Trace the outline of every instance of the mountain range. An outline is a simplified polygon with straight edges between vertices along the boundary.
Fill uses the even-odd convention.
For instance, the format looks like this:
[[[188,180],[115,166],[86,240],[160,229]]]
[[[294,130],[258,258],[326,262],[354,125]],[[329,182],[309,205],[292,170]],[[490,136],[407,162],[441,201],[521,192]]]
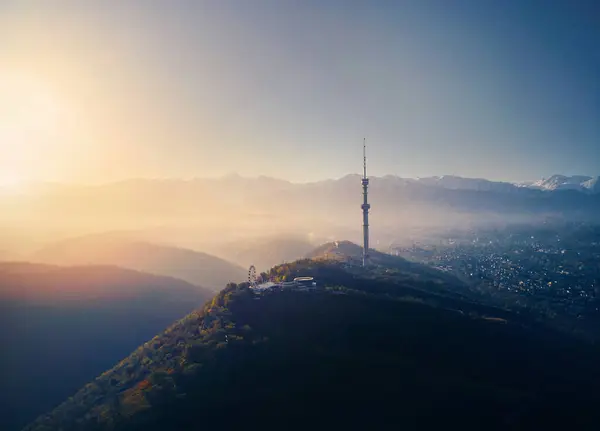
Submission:
[[[574,190],[586,193],[593,194],[600,193],[600,188],[598,185],[600,177],[593,177],[577,175],[572,176],[558,175],[554,175],[546,179],[543,179],[533,182],[516,183],[492,181],[484,179],[474,178],[466,178],[455,176],[440,176],[420,178],[413,180],[417,183],[449,189],[462,190],[490,191],[502,193],[510,192],[514,192],[516,188],[526,188],[536,190],[552,191],[565,190]]]
[[[95,186],[70,186],[59,183],[31,183],[24,188],[36,194],[44,194],[60,192],[69,186],[74,194],[82,191],[87,187],[92,187],[100,193],[111,188],[115,190],[121,190],[121,195],[125,198],[128,193],[134,193],[137,188],[150,180],[157,188],[156,193],[162,192],[166,197],[170,184],[179,183],[183,186],[180,192],[185,195],[185,188],[193,188],[196,192],[201,185],[203,194],[213,194],[225,192],[225,195],[221,201],[235,203],[241,200],[252,199],[253,195],[261,190],[278,191],[286,191],[293,188],[331,184],[347,177],[356,177],[358,174],[349,174],[338,179],[330,179],[307,183],[294,183],[286,180],[264,176],[252,177],[246,177],[236,174],[231,174],[218,178],[197,178],[189,180],[165,179],[133,179]],[[557,174],[536,181],[520,182],[497,181],[480,178],[463,177],[454,175],[447,175],[411,178],[407,178],[395,175],[387,175],[380,177],[370,176],[381,180],[390,180],[407,184],[417,184],[447,189],[510,192],[517,188],[525,188],[550,191],[563,190],[575,190],[594,194],[600,192],[598,185],[600,176],[570,175],[572,176]]]
[[[528,187],[551,191],[556,190],[575,190],[590,193],[600,193],[600,187],[599,183],[600,177],[574,176],[569,177],[562,175],[556,175],[533,183]]]
[[[251,250],[253,238],[293,237],[312,245],[340,238],[359,241],[361,233],[361,178],[355,174],[336,179],[309,183],[295,183],[266,177],[246,178],[234,175],[216,179],[138,179],[93,186],[51,185],[23,190],[21,194],[0,195],[0,243],[8,256],[29,256],[44,245],[71,237],[79,237],[110,231],[135,231],[139,241],[208,252],[246,266],[249,259],[243,256],[243,249]],[[600,220],[600,198],[598,178],[554,176],[546,180],[526,185],[450,176],[409,179],[389,175],[370,178],[369,195],[374,246],[379,241],[390,243],[414,229],[481,227],[519,223],[542,223],[548,220],[582,221],[596,223]],[[267,257],[259,265],[268,266],[279,262]],[[226,244],[242,244],[233,254]]]

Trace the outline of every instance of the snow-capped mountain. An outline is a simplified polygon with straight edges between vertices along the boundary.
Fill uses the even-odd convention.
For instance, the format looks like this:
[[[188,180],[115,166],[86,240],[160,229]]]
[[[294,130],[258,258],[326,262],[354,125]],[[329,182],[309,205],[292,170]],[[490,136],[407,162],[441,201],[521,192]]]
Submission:
[[[488,180],[481,178],[469,178],[451,175],[423,177],[414,179],[401,177],[393,175],[388,175],[381,177],[371,177],[372,185],[384,186],[385,188],[396,187],[405,187],[410,185],[449,190],[461,190],[500,193],[517,193],[526,189],[549,191],[574,190],[590,194],[600,193],[600,177],[554,175],[549,178],[537,181],[514,183]],[[352,174],[337,180],[351,185],[360,180],[360,175]],[[335,185],[335,180],[325,181],[331,186]],[[314,185],[321,183],[317,181]]]
[[[600,192],[600,177],[594,177],[578,175],[571,176],[559,175],[554,175],[549,178],[533,182],[528,182],[512,183],[499,181],[495,181],[479,178],[468,178],[450,175],[444,175],[419,178],[413,180],[407,179],[402,179],[406,182],[414,183],[419,185],[453,190],[465,190],[503,193],[516,192],[523,189],[530,189],[546,191],[577,190],[581,192],[595,194]]]
[[[597,189],[598,179],[587,176],[582,176],[578,175],[572,176],[558,175],[554,175],[549,178],[540,180],[530,185],[530,188],[553,191],[558,190],[575,190],[585,192],[597,192],[593,188]]]
[[[581,184],[591,193],[600,193],[600,176],[598,176],[588,180]]]
[[[505,192],[515,191],[516,187],[513,183],[492,181],[480,178],[467,178],[449,175],[444,175],[442,176],[438,176],[419,178],[415,181],[421,184],[455,190],[471,190],[482,191]]]

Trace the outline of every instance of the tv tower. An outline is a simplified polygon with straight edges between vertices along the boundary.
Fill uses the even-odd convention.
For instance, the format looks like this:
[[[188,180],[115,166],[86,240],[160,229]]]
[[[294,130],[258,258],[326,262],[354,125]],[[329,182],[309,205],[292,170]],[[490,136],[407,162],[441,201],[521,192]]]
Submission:
[[[368,262],[369,238],[369,230],[368,217],[370,206],[368,202],[368,188],[369,180],[367,176],[366,159],[366,140],[364,137],[363,142],[363,176],[362,180],[363,196],[363,203],[361,207],[363,212],[363,267],[365,267]]]

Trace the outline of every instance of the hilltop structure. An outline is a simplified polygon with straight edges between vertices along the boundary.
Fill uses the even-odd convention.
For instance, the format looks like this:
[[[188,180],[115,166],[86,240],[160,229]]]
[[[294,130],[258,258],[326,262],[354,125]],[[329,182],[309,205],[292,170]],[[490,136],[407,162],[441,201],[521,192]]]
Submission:
[[[366,138],[363,141],[363,176],[362,180],[363,196],[363,203],[361,207],[363,214],[363,268],[368,262],[369,238],[369,229],[368,218],[370,206],[368,202],[368,188],[369,180],[367,176],[366,159]]]

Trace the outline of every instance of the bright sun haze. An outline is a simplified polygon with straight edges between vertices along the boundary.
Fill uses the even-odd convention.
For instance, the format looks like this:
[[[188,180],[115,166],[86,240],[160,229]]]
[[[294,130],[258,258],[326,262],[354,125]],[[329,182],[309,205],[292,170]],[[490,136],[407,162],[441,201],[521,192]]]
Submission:
[[[373,175],[394,174],[411,177],[448,174],[514,181],[538,179],[555,173],[597,175],[600,170],[600,104],[597,3],[589,1],[546,2],[530,0],[501,2],[457,1],[451,7],[444,1],[350,2],[201,1],[143,2],[69,0],[7,1],[0,3],[0,184],[34,180],[102,182],[133,177],[178,177],[263,174],[298,181],[308,181],[359,172],[362,137],[369,139]]]
[[[600,422],[600,45],[600,0],[0,0],[0,431],[192,431],[199,429],[285,429],[304,420],[309,430],[330,422],[343,431],[390,428],[449,429],[594,429]]]

